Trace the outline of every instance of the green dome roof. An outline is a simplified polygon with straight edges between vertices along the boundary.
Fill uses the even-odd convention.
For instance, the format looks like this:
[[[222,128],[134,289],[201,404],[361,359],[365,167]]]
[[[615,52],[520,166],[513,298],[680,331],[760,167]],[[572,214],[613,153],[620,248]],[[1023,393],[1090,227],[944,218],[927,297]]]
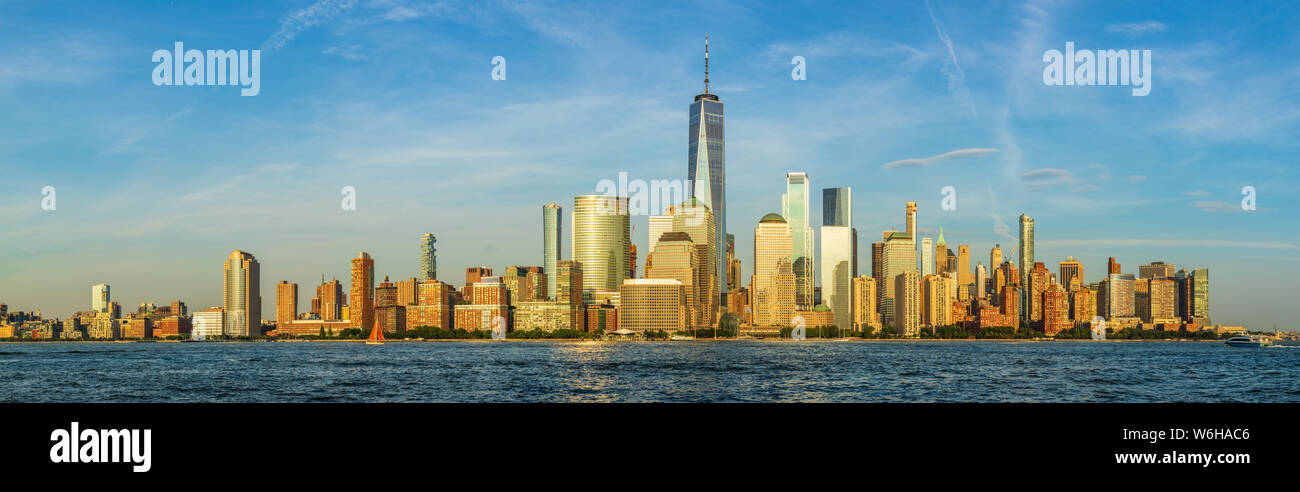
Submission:
[[[788,222],[780,214],[774,213],[769,213],[760,219],[760,223],[773,222],[777,222],[784,223]]]

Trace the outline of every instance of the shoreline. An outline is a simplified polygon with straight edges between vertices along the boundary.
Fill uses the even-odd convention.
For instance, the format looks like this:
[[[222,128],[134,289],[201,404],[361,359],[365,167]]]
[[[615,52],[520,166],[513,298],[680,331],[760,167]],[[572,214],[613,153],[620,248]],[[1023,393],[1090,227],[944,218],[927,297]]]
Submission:
[[[800,342],[994,342],[1212,342],[1223,343],[1225,340],[1180,339],[1106,339],[1102,340],[1080,339],[1057,339],[1051,338],[1029,339],[986,338],[982,339],[970,338],[950,339],[930,338],[878,339],[852,338],[835,339],[807,338]],[[282,343],[365,343],[366,339],[337,339],[315,340],[311,339],[257,340],[165,340],[133,339],[131,340],[1,340],[0,344],[51,344],[74,343]],[[387,339],[384,343],[464,342],[471,343],[506,342],[573,342],[628,343],[666,342],[670,340],[634,340],[567,338],[541,339],[507,339],[503,340],[450,338],[452,339]],[[770,342],[789,343],[797,341],[787,338],[750,338],[746,339],[726,338],[703,338],[676,342]]]

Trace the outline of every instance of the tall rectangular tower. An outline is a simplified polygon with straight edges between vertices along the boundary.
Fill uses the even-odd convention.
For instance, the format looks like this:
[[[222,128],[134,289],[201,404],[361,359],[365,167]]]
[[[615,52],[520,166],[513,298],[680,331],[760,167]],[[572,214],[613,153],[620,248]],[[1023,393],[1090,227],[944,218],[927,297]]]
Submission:
[[[351,260],[351,283],[349,311],[352,328],[360,328],[364,333],[374,326],[374,261],[367,252],[360,252],[357,257]]]
[[[712,211],[715,224],[714,238],[726,238],[725,151],[724,120],[724,106],[717,96],[709,92],[708,63],[708,41],[706,35],[705,50],[705,78],[704,92],[695,96],[690,108],[690,124],[688,138],[688,179],[692,185],[692,196],[700,199]],[[721,240],[715,242],[714,262],[718,263],[714,268],[719,274],[716,280],[721,297],[714,302],[726,305],[726,265],[720,263],[725,261],[725,246]],[[591,268],[590,264],[583,268]]]
[[[260,293],[260,267],[254,255],[234,249],[224,264],[223,302],[225,315],[223,333],[230,336],[251,336],[260,335],[261,298]]]
[[[852,223],[852,197],[851,188],[827,188],[823,190],[823,223],[822,227],[821,256],[822,297],[825,304],[832,310],[836,326],[842,329],[849,329],[852,325],[852,256],[853,252]]]
[[[782,214],[786,219],[793,233],[793,267],[795,279],[796,310],[813,310],[814,270],[814,234],[810,224],[810,178],[803,172],[791,172],[786,174],[786,193],[782,195]]]
[[[1022,213],[1019,218],[1019,259],[1018,264],[1020,280],[1020,306],[1030,306],[1030,289],[1026,288],[1030,283],[1029,276],[1034,265],[1034,219]],[[1023,321],[1029,321],[1030,309],[1020,309],[1020,316]]]
[[[544,260],[543,264],[544,272],[547,277],[547,286],[546,299],[551,300],[556,299],[557,273],[558,262],[562,255],[561,246],[562,208],[553,202],[543,206],[543,236],[544,242],[543,246]]]

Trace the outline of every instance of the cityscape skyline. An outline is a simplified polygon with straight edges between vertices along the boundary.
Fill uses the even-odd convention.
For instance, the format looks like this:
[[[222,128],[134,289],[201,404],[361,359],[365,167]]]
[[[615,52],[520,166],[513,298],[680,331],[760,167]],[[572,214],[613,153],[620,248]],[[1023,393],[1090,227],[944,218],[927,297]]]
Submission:
[[[599,167],[576,165],[547,170],[545,176],[562,180],[533,191],[531,182],[495,190],[510,180],[470,174],[443,184],[429,176],[420,180],[403,164],[382,162],[395,157],[371,150],[363,155],[345,145],[327,147],[335,154],[321,170],[302,163],[312,159],[313,152],[249,154],[235,148],[231,157],[251,163],[252,167],[223,165],[198,156],[176,170],[182,179],[170,186],[183,188],[178,207],[172,208],[164,197],[160,208],[132,206],[129,196],[112,194],[111,189],[127,189],[147,197],[157,186],[152,176],[163,171],[163,154],[188,155],[176,152],[170,145],[202,144],[200,129],[217,129],[215,140],[228,139],[224,135],[240,135],[232,141],[245,141],[244,134],[231,128],[237,109],[259,112],[249,104],[268,104],[286,112],[293,102],[272,90],[273,80],[282,85],[294,85],[293,80],[274,77],[270,68],[275,56],[267,54],[263,93],[253,101],[231,100],[199,89],[184,93],[141,92],[156,101],[144,111],[119,113],[164,120],[177,113],[176,124],[188,128],[190,139],[158,127],[130,140],[126,148],[112,151],[84,146],[56,153],[27,142],[61,142],[59,138],[44,137],[38,130],[16,128],[20,121],[6,120],[3,130],[10,136],[3,157],[15,175],[5,178],[18,190],[0,197],[0,209],[10,225],[0,243],[0,250],[8,260],[0,268],[0,302],[7,302],[12,310],[39,310],[50,316],[62,317],[87,308],[84,297],[85,286],[102,283],[111,285],[115,299],[131,299],[123,305],[181,299],[197,308],[220,305],[220,293],[212,280],[211,259],[227,255],[232,248],[252,252],[264,266],[260,289],[274,293],[269,284],[285,279],[305,285],[322,272],[332,277],[342,277],[343,259],[363,249],[378,259],[370,281],[380,274],[400,279],[418,275],[417,255],[413,250],[414,239],[427,232],[441,236],[438,253],[456,278],[461,267],[474,266],[542,265],[535,208],[548,202],[567,203],[574,196],[593,192],[596,181],[612,177],[609,164]],[[1211,267],[1214,271],[1214,319],[1262,330],[1277,322],[1284,327],[1300,313],[1279,294],[1299,267],[1295,232],[1286,227],[1285,208],[1295,201],[1288,192],[1296,189],[1294,175],[1278,160],[1295,145],[1266,137],[1294,129],[1293,120],[1283,119],[1244,140],[1265,139],[1259,145],[1243,150],[1238,142],[1191,144],[1149,128],[1144,137],[1161,143],[1179,155],[1159,158],[1161,166],[1095,161],[1127,154],[1149,158],[1154,154],[1140,149],[1137,143],[1102,131],[1099,139],[1115,150],[1104,154],[1082,152],[1072,165],[1047,163],[1041,167],[1025,164],[1030,160],[1046,161],[1056,153],[1043,148],[1070,138],[1042,138],[1012,124],[1001,129],[1020,138],[972,133],[968,127],[982,119],[976,116],[951,125],[964,128],[962,137],[937,141],[933,131],[903,124],[890,139],[915,140],[907,145],[871,140],[885,148],[866,151],[862,146],[845,142],[844,138],[867,134],[879,126],[861,125],[834,138],[819,138],[814,134],[827,128],[814,124],[809,132],[769,133],[774,129],[791,129],[770,112],[790,109],[789,103],[772,103],[777,98],[791,98],[791,102],[809,103],[798,91],[798,83],[806,82],[820,91],[838,91],[846,102],[854,83],[871,80],[870,71],[846,78],[838,85],[817,76],[817,69],[834,79],[834,63],[853,63],[860,58],[892,67],[907,66],[896,59],[839,54],[817,58],[817,49],[807,49],[811,66],[808,81],[789,81],[789,66],[777,57],[743,53],[745,43],[719,43],[720,37],[752,41],[752,36],[713,28],[713,79],[727,81],[716,90],[732,107],[732,171],[728,176],[728,206],[732,211],[725,230],[738,231],[735,251],[742,261],[742,284],[746,284],[753,265],[751,238],[747,233],[765,213],[781,212],[779,199],[787,172],[803,172],[821,188],[844,187],[857,189],[852,212],[859,222],[852,225],[865,235],[858,246],[858,255],[864,254],[878,231],[906,227],[896,220],[898,203],[917,200],[923,218],[917,235],[930,238],[942,226],[955,252],[958,244],[969,245],[977,259],[996,244],[1005,246],[1017,244],[1009,226],[1020,211],[1037,219],[1036,259],[1052,267],[1071,255],[1084,264],[1084,283],[1096,282],[1109,273],[1101,267],[1106,258],[1115,257],[1128,266],[1163,261],[1182,267]],[[661,146],[667,150],[645,152],[648,156],[615,165],[612,169],[651,170],[639,176],[645,179],[681,179],[681,108],[698,86],[699,34],[673,30],[680,38],[667,48],[651,52],[675,59],[663,73],[674,75],[654,80],[662,93],[635,98],[637,115],[665,111],[661,132],[657,120],[633,141],[614,135],[601,147],[605,150],[622,148],[634,153]],[[494,149],[519,149],[496,153],[485,147],[446,145],[445,149],[406,149],[426,159],[445,160],[426,170],[463,171],[477,169],[502,177],[513,170],[538,178],[534,172],[548,168],[544,165],[532,170],[509,167],[510,157],[538,143],[523,137],[520,147],[510,144],[511,139],[540,127],[510,127],[493,137],[500,140]],[[908,73],[907,82],[918,82],[904,89],[889,85],[880,90],[922,94],[927,98],[920,111],[931,116],[953,110],[941,67],[950,66],[929,54],[935,40],[903,37],[913,42],[904,47],[918,50],[916,62],[928,68]],[[501,111],[484,122],[545,109],[564,116],[556,128],[573,129],[561,106],[541,105],[546,92],[534,92],[543,86],[513,74],[526,74],[528,65],[510,56],[513,76],[500,84],[538,85],[505,103]],[[1112,112],[1124,106],[1152,104],[1063,88],[1028,88],[1022,96],[1080,104],[1100,101]],[[935,5],[928,15],[924,6],[905,15],[944,18],[943,27],[956,37],[962,30],[961,5]],[[319,48],[322,54],[332,47],[319,44],[339,41],[346,33],[324,33],[319,30],[306,32],[329,39],[313,39],[308,35],[288,39],[278,52],[283,58],[299,44]],[[782,43],[768,43],[764,49],[779,51],[836,39],[781,30]],[[1260,209],[1249,213],[1229,210],[1241,196],[1235,191],[1249,184],[1261,192]],[[33,88],[30,80],[0,78],[0,92],[8,97],[26,96],[49,89]],[[356,184],[360,203],[356,213],[338,210],[338,188]],[[38,192],[44,184],[58,187],[60,201],[58,211],[40,212]],[[1160,98],[1162,91],[1177,91],[1189,81],[1173,77],[1163,80],[1158,50],[1156,89],[1149,98]],[[358,171],[372,166],[392,171],[391,184],[369,184],[357,177]],[[978,114],[998,111],[980,102],[987,91],[974,86],[983,70],[966,65]],[[923,161],[926,156],[939,156],[965,145],[997,146],[997,151]],[[1177,54],[1176,39],[1113,37],[1116,43],[1155,44]],[[959,199],[956,211],[942,211],[940,188],[945,185],[956,185]],[[146,187],[125,186],[103,168],[128,170],[130,175],[143,177]],[[642,234],[632,237],[633,244],[648,246],[646,217],[631,217],[631,227]],[[457,86],[473,93],[496,92],[483,69],[483,81],[464,82]],[[1006,104],[1023,124],[1045,117],[1018,104]],[[777,145],[806,146],[810,141],[809,155],[797,158],[788,152],[765,152]],[[436,199],[411,193],[420,189],[395,181],[422,182],[440,190]],[[606,108],[604,101],[587,101],[574,107],[577,115]],[[845,125],[859,124],[850,111],[839,112],[821,107],[819,117],[841,114]],[[1218,166],[1209,163],[1227,161],[1217,154],[1236,152],[1236,158],[1255,164]],[[1191,19],[1167,20],[1171,27],[1167,38],[1196,23]],[[468,166],[456,163],[460,151],[470,160],[487,159],[488,165]],[[318,137],[332,133],[327,127],[301,128],[290,133],[307,132]],[[853,167],[833,154],[840,152],[862,154]],[[1121,169],[1134,175],[1084,178],[1082,173],[1120,173]],[[133,95],[136,74],[125,74],[122,79],[134,81],[120,95]],[[920,25],[933,35],[938,23],[926,17]],[[742,86],[776,84],[797,84],[778,90]],[[616,120],[602,119],[603,124],[628,130],[617,122],[633,117],[621,116]],[[459,185],[480,194],[479,198],[450,190]],[[558,43],[543,32],[528,31],[545,43]],[[139,33],[117,31],[126,40],[140,41]],[[809,223],[821,222],[816,207],[810,207]],[[563,92],[560,101],[583,102],[570,92]],[[584,150],[580,160],[592,163],[600,160]],[[648,40],[621,38],[622,42],[645,46]],[[957,53],[979,59],[973,47]],[[67,231],[83,231],[85,238],[71,239]],[[892,164],[910,158],[928,164]],[[530,161],[547,160],[548,152],[540,152]],[[69,158],[84,164],[52,164]],[[1052,121],[1063,127],[1071,126],[1067,118]],[[393,210],[408,210],[394,218],[385,217]],[[817,247],[808,249],[821,252],[821,234],[816,234]],[[1089,186],[1104,188],[1093,192],[1075,190]],[[227,110],[212,108],[213,104],[237,106]],[[1228,205],[1196,205],[1202,201],[1220,202]],[[608,69],[603,81],[621,71]],[[1032,174],[1042,169],[1069,172]],[[403,138],[384,138],[385,143],[401,142]],[[505,197],[491,204],[483,197]],[[270,194],[270,190],[284,191],[283,198]],[[229,212],[222,217],[202,210]],[[1044,50],[1060,43],[1042,42]],[[1199,154],[1193,163],[1177,164]],[[269,229],[279,229],[278,236],[266,234]],[[113,239],[96,243],[95,236]],[[618,86],[611,94],[630,89]],[[430,15],[423,18],[431,23],[437,17]],[[85,136],[87,128],[72,133]],[[1182,178],[1189,169],[1194,178]],[[1029,269],[1021,267],[1020,274],[1028,275]],[[1199,132],[1191,133],[1198,139],[1205,137]],[[282,130],[271,133],[289,137]],[[350,122],[339,128],[354,128]],[[641,261],[652,252],[646,249]],[[373,109],[376,101],[365,102]],[[361,166],[351,172],[347,166]]]

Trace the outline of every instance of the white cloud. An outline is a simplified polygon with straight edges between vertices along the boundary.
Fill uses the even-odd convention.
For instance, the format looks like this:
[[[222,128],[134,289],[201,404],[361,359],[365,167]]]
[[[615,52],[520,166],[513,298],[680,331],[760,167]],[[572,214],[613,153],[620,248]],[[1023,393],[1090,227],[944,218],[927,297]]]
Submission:
[[[1197,190],[1193,191],[1186,191],[1182,194],[1189,196],[1206,197],[1210,196],[1210,192],[1203,190]]]
[[[321,0],[308,7],[289,14],[281,24],[280,28],[268,39],[263,44],[263,49],[269,47],[277,51],[302,32],[315,26],[328,22],[356,5],[356,0]]]
[[[975,156],[998,152],[998,149],[992,148],[967,148],[955,150],[934,156],[920,158],[911,158],[893,161],[883,164],[882,168],[917,167],[921,167],[930,165],[942,160],[953,158]]]
[[[1217,201],[1196,201],[1191,205],[1205,212],[1241,212],[1242,210],[1240,204]]]

